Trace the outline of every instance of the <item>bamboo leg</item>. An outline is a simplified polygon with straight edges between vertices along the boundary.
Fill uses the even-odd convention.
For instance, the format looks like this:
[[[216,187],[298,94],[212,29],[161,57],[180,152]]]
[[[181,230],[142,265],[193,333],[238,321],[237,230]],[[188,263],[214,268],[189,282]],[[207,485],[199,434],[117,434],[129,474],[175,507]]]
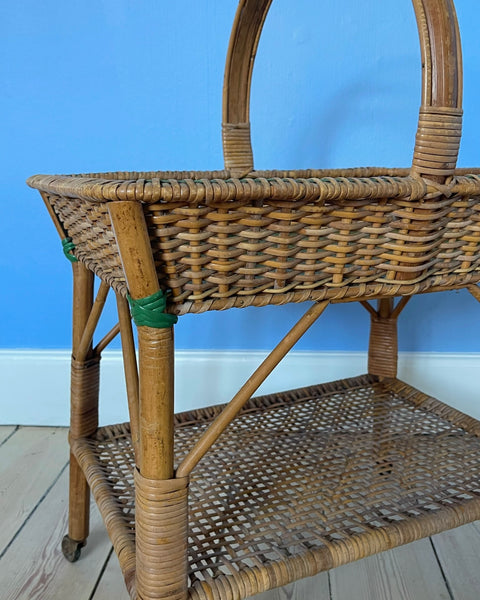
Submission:
[[[385,298],[378,301],[378,311],[371,316],[371,326],[368,359],[368,372],[379,377],[396,377],[397,371],[398,342],[397,339],[397,318],[392,318],[393,304],[393,298]]]
[[[141,450],[141,472],[146,477],[154,479],[169,479],[173,477],[173,388],[174,374],[173,351],[173,328],[163,329],[153,329],[145,327],[138,328],[139,338],[140,386],[140,428]]]
[[[153,600],[167,597],[172,600],[185,600],[187,596],[188,489],[188,477],[174,478],[173,461],[173,390],[174,361],[173,328],[159,329],[139,327],[140,435],[140,469],[135,471],[136,507],[136,590],[138,600]]]
[[[396,377],[397,371],[398,346],[397,339],[397,319],[410,298],[403,297],[394,308],[394,298],[379,299],[377,312],[363,304],[371,313],[371,325],[368,368],[370,373],[379,377]],[[388,436],[389,427],[385,420],[389,418],[389,412],[382,401],[376,403],[373,415],[373,431],[377,446],[378,452],[376,463],[378,476],[388,477],[391,473],[393,462],[390,456],[392,449]],[[387,431],[386,442],[384,436]]]
[[[95,432],[98,425],[99,358],[93,356],[87,351],[85,360],[77,360],[76,353],[80,345],[93,304],[93,290],[94,274],[78,262],[72,265],[74,281],[73,296],[73,345],[71,372],[71,405],[70,438],[74,439],[90,435]],[[62,542],[62,549],[67,559],[73,562],[80,557],[80,548],[85,545],[89,530],[90,491],[84,475],[73,454],[70,452],[69,514],[68,534]]]
[[[374,310],[372,306],[367,302],[360,302],[371,313],[371,326],[368,359],[368,372],[379,377],[396,377],[397,373],[398,348],[397,331],[397,321],[399,316],[412,297],[402,297],[394,307],[394,298],[383,298],[378,301],[378,310]]]
[[[140,459],[139,450],[139,388],[137,364],[131,319],[129,310],[127,300],[119,294],[116,295],[121,335],[124,368],[129,411],[132,442],[137,466],[139,466]]]
[[[109,289],[109,285],[102,281],[100,285],[98,293],[94,303],[89,312],[87,320],[84,326],[82,335],[79,344],[76,346],[74,355],[78,361],[83,361],[90,351],[91,354],[93,336],[104,307]]]
[[[469,291],[476,300],[480,302],[480,287],[477,285],[472,285],[468,286],[468,288]]]
[[[138,600],[152,600],[167,597],[171,600],[185,600],[187,592],[188,479],[174,477],[173,451],[174,347],[173,328],[158,328],[138,326],[139,377],[138,438],[137,469],[135,470],[136,560],[135,587]],[[109,209],[130,295],[135,299],[146,298],[157,292],[159,287],[148,234],[141,205],[135,201],[110,202]],[[118,305],[121,322],[125,320],[125,306]]]

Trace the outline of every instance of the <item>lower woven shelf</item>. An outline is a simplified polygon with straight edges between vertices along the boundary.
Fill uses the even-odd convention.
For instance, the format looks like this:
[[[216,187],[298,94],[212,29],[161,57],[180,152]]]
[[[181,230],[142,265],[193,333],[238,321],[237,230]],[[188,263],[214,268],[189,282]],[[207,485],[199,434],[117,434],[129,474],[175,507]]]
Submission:
[[[217,598],[237,600],[289,582],[480,518],[480,423],[395,379],[381,380],[369,375],[251,399],[192,474],[189,491],[189,599]],[[72,448],[87,477],[120,561],[130,593],[134,598],[135,546],[133,460],[129,428],[128,424],[100,428],[94,438],[75,441]],[[222,408],[217,406],[176,415],[176,460],[180,460]]]

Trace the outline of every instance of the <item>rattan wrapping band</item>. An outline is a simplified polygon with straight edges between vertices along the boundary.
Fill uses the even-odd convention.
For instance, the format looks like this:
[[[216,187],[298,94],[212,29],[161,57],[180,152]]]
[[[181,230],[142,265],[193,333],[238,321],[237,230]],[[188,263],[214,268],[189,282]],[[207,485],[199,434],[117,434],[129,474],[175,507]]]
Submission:
[[[94,433],[98,425],[98,401],[100,366],[100,356],[84,361],[78,361],[72,357],[71,366],[71,411],[70,434],[72,438],[86,437]]]
[[[412,165],[412,171],[421,175],[449,177],[454,173],[459,150],[462,131],[462,110],[443,107],[423,107],[420,109],[419,122],[416,137],[416,142]]]
[[[240,123],[236,124],[228,123],[222,123],[222,128],[225,168],[228,169],[233,177],[243,177],[253,170],[253,156],[251,142],[250,123]]]
[[[78,260],[73,253],[75,249],[75,245],[70,237],[65,237],[67,238],[62,239],[62,243],[63,251],[65,256],[70,262],[75,263],[73,262],[78,262]]]
[[[134,475],[135,481],[137,574],[136,587],[138,600],[153,599],[185,600],[187,596],[187,551],[188,529],[188,478],[165,480],[154,480],[145,478],[136,470]]]
[[[396,377],[397,371],[397,357],[398,353],[397,330],[397,319],[387,318],[383,318],[376,316],[372,316],[371,323],[369,352],[368,359],[368,373],[381,377]]]
[[[163,290],[160,290],[147,297],[138,299],[133,299],[129,294],[127,297],[131,310],[131,314],[134,321],[137,326],[145,326],[160,329],[172,327],[178,320],[178,316],[166,313],[166,309],[167,303],[166,299],[167,295]]]

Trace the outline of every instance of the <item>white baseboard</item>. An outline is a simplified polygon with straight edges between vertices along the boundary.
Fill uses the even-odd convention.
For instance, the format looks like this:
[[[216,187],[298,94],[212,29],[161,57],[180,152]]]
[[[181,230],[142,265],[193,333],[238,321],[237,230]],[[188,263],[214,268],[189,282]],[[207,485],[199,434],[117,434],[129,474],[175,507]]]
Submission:
[[[67,425],[69,417],[69,351],[46,351],[0,350],[0,424],[49,425]],[[177,351],[176,356],[176,412],[228,401],[264,358],[267,353],[255,351]],[[468,414],[480,419],[480,392],[476,384],[480,373],[480,354],[401,353],[399,359],[399,378]],[[366,373],[367,355],[362,352],[291,352],[260,388],[258,393],[269,393]],[[106,351],[102,359],[100,423],[105,424],[125,421],[128,417],[126,403],[121,355],[120,351]]]

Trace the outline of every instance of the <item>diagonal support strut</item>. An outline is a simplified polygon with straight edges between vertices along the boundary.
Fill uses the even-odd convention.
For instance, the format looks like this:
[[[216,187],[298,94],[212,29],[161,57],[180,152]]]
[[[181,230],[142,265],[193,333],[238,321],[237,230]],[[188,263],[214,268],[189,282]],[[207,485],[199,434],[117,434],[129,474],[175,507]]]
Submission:
[[[325,301],[312,305],[274,349],[241,388],[216,419],[212,423],[192,448],[179,466],[176,473],[176,478],[188,476],[223,432],[234,419],[245,404],[295,344],[320,316],[328,306],[329,302]]]

